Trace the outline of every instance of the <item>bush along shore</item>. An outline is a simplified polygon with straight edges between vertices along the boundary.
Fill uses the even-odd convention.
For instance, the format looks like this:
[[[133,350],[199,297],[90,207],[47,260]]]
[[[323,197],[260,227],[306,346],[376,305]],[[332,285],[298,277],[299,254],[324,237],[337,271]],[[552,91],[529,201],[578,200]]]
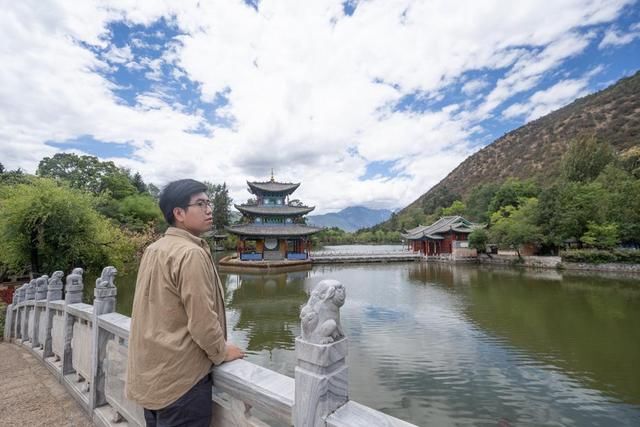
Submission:
[[[612,251],[592,250],[572,250],[563,252],[562,251],[560,256],[525,256],[519,257],[516,255],[492,255],[480,254],[478,260],[480,264],[515,266],[519,266],[533,268],[542,268],[568,270],[603,271],[607,272],[640,273],[640,251],[636,250],[616,250]]]

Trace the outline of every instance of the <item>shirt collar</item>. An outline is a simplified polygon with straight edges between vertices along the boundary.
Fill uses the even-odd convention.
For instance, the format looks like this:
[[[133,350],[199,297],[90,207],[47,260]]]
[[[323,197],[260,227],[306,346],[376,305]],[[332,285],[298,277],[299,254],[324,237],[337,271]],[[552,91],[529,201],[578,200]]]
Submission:
[[[207,242],[203,239],[199,237],[195,236],[187,231],[176,227],[170,227],[165,231],[165,236],[169,235],[171,236],[175,236],[184,238],[198,245],[203,247],[208,246]]]

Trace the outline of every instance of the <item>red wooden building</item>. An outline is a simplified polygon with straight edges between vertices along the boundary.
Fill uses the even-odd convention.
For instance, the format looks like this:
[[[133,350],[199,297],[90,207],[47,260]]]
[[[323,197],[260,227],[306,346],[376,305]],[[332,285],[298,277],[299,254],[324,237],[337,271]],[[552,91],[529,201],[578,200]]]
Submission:
[[[449,216],[442,217],[433,224],[426,226],[421,226],[408,230],[403,236],[407,241],[410,249],[416,252],[420,251],[425,255],[429,255],[451,254],[458,248],[468,248],[468,237],[471,232],[475,228],[474,224],[460,216]]]

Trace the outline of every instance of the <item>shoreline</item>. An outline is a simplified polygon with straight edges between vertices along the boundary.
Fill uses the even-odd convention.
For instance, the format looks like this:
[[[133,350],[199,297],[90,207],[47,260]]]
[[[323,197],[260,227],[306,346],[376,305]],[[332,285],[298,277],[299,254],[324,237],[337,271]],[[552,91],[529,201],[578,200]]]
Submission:
[[[523,256],[520,263],[517,256],[509,255],[492,255],[490,259],[487,255],[478,256],[478,264],[483,265],[501,265],[519,267],[552,269],[568,271],[587,271],[610,272],[623,273],[640,274],[640,264],[612,263],[607,263],[595,264],[585,263],[563,262],[560,256]]]

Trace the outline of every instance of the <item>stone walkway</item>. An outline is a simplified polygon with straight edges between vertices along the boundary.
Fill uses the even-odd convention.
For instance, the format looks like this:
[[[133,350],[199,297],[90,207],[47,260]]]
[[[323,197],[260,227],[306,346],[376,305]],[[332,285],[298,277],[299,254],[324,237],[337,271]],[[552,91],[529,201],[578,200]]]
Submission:
[[[41,362],[25,349],[17,345],[4,342],[0,342],[0,426],[93,426],[88,416]]]

